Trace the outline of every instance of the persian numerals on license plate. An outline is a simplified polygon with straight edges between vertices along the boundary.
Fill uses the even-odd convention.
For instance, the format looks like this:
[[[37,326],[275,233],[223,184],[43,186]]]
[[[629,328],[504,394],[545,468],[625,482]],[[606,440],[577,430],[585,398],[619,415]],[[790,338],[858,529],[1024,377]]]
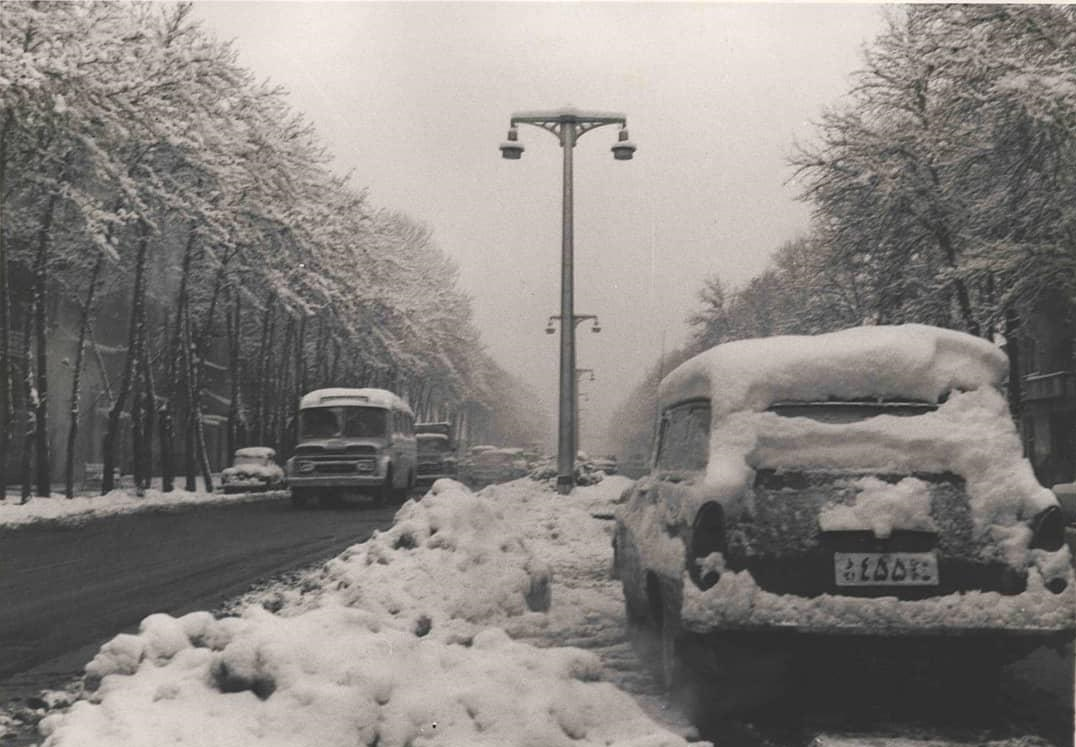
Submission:
[[[933,552],[919,553],[834,553],[835,573],[836,586],[936,586],[939,582],[937,559]]]

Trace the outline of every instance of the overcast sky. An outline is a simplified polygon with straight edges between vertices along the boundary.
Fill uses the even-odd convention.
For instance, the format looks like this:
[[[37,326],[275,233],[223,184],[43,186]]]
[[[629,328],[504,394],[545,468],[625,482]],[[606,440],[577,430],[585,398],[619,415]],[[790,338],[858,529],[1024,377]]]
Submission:
[[[502,365],[534,387],[555,420],[558,338],[543,333],[548,316],[559,313],[562,154],[554,136],[530,126],[519,129],[526,150],[521,161],[502,160],[498,151],[512,112],[567,107],[624,113],[638,150],[633,161],[614,161],[609,149],[616,139],[615,127],[596,128],[575,149],[576,314],[598,314],[603,330],[596,336],[580,326],[578,366],[595,370],[595,382],[583,381],[583,449],[601,450],[608,416],[662,352],[684,342],[702,278],[715,273],[737,287],[764,269],[774,249],[806,230],[809,210],[796,199],[787,160],[796,140],[809,140],[824,108],[840,101],[861,61],[861,50],[883,27],[883,11],[877,5],[656,3],[298,2],[197,2],[195,13],[218,38],[235,40],[243,65],[289,90],[292,104],[315,124],[342,172],[351,171],[355,186],[368,188],[372,204],[400,210],[432,227],[436,241],[460,265],[463,288],[473,296],[476,320],[489,351]]]

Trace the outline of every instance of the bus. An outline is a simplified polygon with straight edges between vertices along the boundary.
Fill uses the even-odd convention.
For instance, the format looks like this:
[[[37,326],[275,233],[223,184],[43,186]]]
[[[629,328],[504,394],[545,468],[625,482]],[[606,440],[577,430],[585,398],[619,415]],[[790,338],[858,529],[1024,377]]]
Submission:
[[[296,426],[296,448],[286,467],[292,502],[301,508],[316,498],[321,505],[339,505],[348,495],[363,495],[379,507],[391,501],[402,501],[416,482],[417,452],[413,412],[406,402],[390,391],[372,388],[327,388],[310,392],[301,398]]]

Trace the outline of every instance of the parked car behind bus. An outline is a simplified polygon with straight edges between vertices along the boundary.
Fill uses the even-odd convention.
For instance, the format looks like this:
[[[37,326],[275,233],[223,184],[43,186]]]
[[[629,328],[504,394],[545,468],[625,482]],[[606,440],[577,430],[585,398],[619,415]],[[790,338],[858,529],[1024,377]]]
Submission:
[[[451,424],[447,422],[438,422],[434,423],[416,423],[417,455],[417,483],[422,486],[429,486],[439,478],[455,478],[458,472],[457,459],[451,436]]]

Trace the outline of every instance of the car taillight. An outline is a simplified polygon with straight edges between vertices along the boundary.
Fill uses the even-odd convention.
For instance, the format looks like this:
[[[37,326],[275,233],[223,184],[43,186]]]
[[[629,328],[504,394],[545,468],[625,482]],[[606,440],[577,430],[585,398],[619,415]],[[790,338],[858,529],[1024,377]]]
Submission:
[[[1065,541],[1065,524],[1061,509],[1057,506],[1049,506],[1032,518],[1030,525],[1032,536],[1030,543],[1030,548],[1054,551],[1061,549]]]
[[[696,517],[693,529],[688,564],[689,576],[700,589],[707,590],[720,580],[720,572],[712,569],[705,571],[700,567],[700,562],[714,552],[724,553],[727,548],[723,507],[713,502],[703,505]]]

